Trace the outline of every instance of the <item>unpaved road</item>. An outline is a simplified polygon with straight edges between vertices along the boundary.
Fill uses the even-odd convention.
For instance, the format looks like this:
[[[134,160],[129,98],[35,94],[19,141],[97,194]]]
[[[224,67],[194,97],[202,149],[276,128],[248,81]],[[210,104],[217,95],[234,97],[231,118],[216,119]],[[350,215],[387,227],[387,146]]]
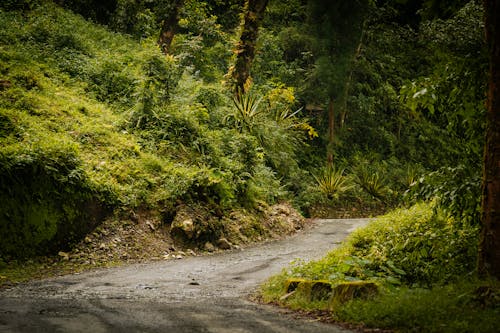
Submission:
[[[246,299],[265,279],[279,271],[293,260],[298,258],[308,260],[319,258],[338,244],[354,229],[365,224],[368,219],[344,219],[340,220],[315,220],[315,226],[284,240],[259,244],[245,249],[210,255],[106,269],[28,283],[0,292],[0,332],[161,332],[170,333],[199,332],[230,333],[247,332],[348,332],[338,327],[302,319],[296,319],[284,310],[252,303]]]

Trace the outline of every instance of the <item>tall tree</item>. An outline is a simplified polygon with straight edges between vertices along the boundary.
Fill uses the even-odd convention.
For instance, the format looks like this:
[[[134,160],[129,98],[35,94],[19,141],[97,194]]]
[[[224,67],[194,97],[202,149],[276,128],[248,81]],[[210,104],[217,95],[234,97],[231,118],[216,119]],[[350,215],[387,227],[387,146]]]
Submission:
[[[179,12],[183,5],[184,1],[182,0],[174,0],[171,5],[171,10],[165,13],[162,21],[160,34],[158,40],[158,44],[164,54],[168,54],[170,46],[178,28],[178,18]]]
[[[250,77],[250,68],[255,55],[258,32],[268,1],[269,0],[245,0],[244,15],[242,25],[242,29],[240,39],[235,51],[236,55],[235,63],[228,74],[231,83],[235,92],[239,91],[244,92]]]
[[[482,228],[480,241],[478,270],[482,277],[494,277],[500,280],[500,0],[483,0],[485,11],[485,22],[486,38],[489,50],[490,64],[490,72],[487,105],[487,120],[486,140],[484,154],[483,181],[482,210]]]

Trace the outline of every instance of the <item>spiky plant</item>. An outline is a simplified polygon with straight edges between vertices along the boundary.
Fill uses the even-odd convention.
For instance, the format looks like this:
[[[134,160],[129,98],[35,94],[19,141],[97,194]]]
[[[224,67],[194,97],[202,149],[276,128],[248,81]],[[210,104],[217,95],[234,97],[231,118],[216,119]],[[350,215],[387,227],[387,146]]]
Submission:
[[[245,93],[239,92],[236,96],[233,101],[235,106],[234,112],[233,112],[225,117],[225,122],[230,123],[237,128],[240,132],[245,131],[252,133],[253,128],[257,124],[261,117],[263,110],[259,107],[262,100],[262,96],[258,98],[249,93]]]
[[[319,191],[323,194],[329,199],[337,198],[340,194],[345,192],[352,188],[352,185],[349,180],[344,174],[344,169],[337,169],[333,167],[328,167],[322,170],[319,175],[312,175],[316,181]]]

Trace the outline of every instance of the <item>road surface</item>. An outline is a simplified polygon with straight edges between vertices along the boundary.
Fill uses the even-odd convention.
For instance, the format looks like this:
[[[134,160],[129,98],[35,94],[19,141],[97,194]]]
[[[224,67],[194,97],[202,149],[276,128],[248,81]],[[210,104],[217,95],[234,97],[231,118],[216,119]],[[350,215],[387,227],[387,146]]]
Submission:
[[[349,332],[336,326],[293,317],[287,311],[270,306],[255,304],[248,300],[248,296],[270,276],[279,272],[292,261],[299,258],[305,260],[317,259],[336,246],[354,229],[367,223],[368,219],[339,219],[335,220],[315,220],[314,226],[283,240],[254,245],[244,249],[228,251],[211,255],[187,257],[179,260],[169,260],[104,269],[23,284],[0,292],[0,332],[121,332],[208,333],[291,332]]]

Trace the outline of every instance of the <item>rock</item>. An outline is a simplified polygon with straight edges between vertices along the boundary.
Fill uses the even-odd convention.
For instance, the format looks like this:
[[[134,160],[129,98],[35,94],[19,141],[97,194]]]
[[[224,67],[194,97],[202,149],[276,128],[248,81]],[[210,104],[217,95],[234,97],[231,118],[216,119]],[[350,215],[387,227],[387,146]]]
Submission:
[[[378,286],[374,282],[362,281],[355,281],[353,282],[345,282],[337,285],[333,288],[332,293],[329,304],[330,310],[353,299],[367,299],[372,297],[378,293]]]
[[[188,249],[187,252],[188,254],[192,256],[196,256],[196,254],[192,249]]]
[[[183,259],[183,256],[181,255],[175,255],[175,259]]]
[[[59,251],[58,254],[63,260],[69,260],[69,254],[65,252],[61,251]]]
[[[204,249],[209,252],[214,252],[216,248],[215,247],[212,243],[208,242],[206,242],[204,246]]]
[[[232,244],[225,238],[221,238],[217,241],[217,245],[220,249],[227,250],[232,248]]]
[[[190,218],[185,218],[187,219],[178,220],[174,220],[174,221],[171,226],[171,234],[173,235],[177,235],[182,236],[188,239],[192,239],[194,235],[195,231],[194,223],[192,219]]]
[[[146,223],[146,225],[152,230],[150,231],[155,231],[155,228],[151,221],[147,220]]]
[[[375,295],[378,291],[378,287],[375,283],[366,281],[345,282],[335,285],[333,285],[331,281],[323,280],[310,280],[297,278],[287,279],[284,286],[286,293],[283,297],[283,301],[296,294],[309,302],[312,301],[323,301],[328,300],[330,309],[332,309],[350,300],[357,298],[361,298],[366,299]]]
[[[84,242],[87,243],[91,243],[92,241],[92,239],[91,238],[87,236],[87,237],[84,238]]]

